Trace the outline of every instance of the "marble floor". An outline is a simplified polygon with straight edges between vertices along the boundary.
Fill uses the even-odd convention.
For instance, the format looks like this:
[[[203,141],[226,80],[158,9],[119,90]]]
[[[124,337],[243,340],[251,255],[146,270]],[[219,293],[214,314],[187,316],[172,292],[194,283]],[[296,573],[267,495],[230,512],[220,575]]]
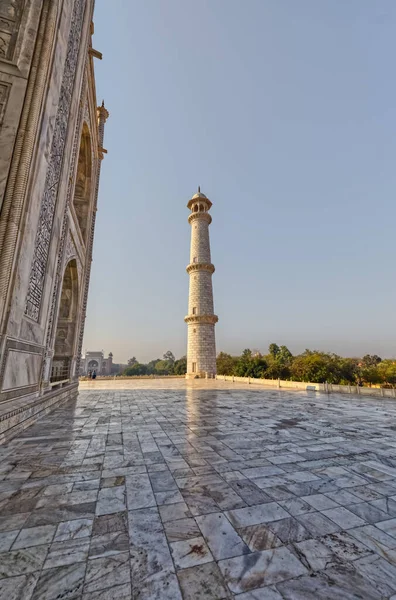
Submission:
[[[220,382],[186,382],[182,379],[133,382],[93,382],[82,385],[78,400],[62,406],[0,448],[0,600],[222,600],[309,600],[396,599],[396,401],[358,397],[268,390]]]

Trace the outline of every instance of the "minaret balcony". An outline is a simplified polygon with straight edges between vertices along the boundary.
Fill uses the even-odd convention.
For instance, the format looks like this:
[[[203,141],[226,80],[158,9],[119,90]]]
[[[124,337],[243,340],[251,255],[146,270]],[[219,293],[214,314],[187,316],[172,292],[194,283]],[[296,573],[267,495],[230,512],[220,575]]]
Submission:
[[[191,224],[194,220],[198,219],[206,221],[209,225],[212,221],[212,216],[207,212],[194,212],[190,214],[188,218],[188,222]]]
[[[184,319],[184,320],[187,324],[194,323],[215,324],[218,322],[218,316],[216,315],[187,315]]]
[[[190,274],[191,272],[203,270],[210,272],[212,275],[215,271],[215,268],[213,264],[209,263],[202,263],[199,262],[195,263],[190,263],[186,268],[187,273]]]

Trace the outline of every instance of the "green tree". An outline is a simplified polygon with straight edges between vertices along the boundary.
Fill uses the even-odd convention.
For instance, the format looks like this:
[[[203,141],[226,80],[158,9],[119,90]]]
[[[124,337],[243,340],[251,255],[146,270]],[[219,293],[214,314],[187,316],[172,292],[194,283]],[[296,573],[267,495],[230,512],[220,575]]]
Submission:
[[[367,384],[371,387],[371,385],[375,385],[383,382],[383,377],[377,366],[367,366],[360,369],[360,375],[363,382]]]
[[[242,354],[236,362],[235,367],[235,375],[242,377],[253,377],[260,378],[264,377],[268,365],[265,358],[260,355],[253,356],[250,349],[245,349]]]
[[[236,374],[235,369],[236,365],[238,361],[238,357],[234,357],[229,354],[222,352],[220,352],[217,357],[216,361],[217,369],[218,374],[223,375],[228,375],[228,376]]]
[[[385,359],[377,366],[382,381],[386,384],[392,386],[396,386],[396,362],[393,360]]]
[[[138,362],[136,358],[137,357],[133,357],[129,359],[128,360],[127,362],[128,366],[132,366],[136,364],[138,364]]]
[[[378,355],[368,355],[368,354],[362,357],[362,364],[365,368],[368,367],[374,367],[379,364],[382,360]]]
[[[268,349],[269,355],[270,355],[274,358],[279,354],[280,350],[279,346],[275,343],[271,343],[269,346],[269,351]]]
[[[169,350],[163,355],[163,360],[172,362],[173,364],[175,361],[175,357],[173,353]]]
[[[173,373],[173,368],[174,364],[172,361],[168,360],[161,360],[156,363],[155,368],[155,372],[160,375],[168,375]]]
[[[174,362],[174,373],[177,375],[182,375],[186,374],[187,370],[187,360],[186,356],[184,356]]]
[[[139,363],[135,363],[135,364],[126,368],[124,372],[124,375],[129,376],[137,376],[146,375],[147,373],[147,365],[141,364]]]

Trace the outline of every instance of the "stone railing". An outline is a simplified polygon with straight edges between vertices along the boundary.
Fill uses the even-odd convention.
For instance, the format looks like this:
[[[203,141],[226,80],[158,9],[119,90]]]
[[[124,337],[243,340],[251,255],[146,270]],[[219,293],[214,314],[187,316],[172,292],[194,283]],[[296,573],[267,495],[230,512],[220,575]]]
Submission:
[[[264,386],[281,389],[289,389],[309,391],[331,393],[351,394],[365,396],[375,396],[396,398],[396,388],[379,388],[361,387],[353,385],[344,385],[325,383],[300,382],[276,379],[264,379],[232,376],[216,375],[216,379],[222,381],[231,381],[237,383],[241,383]]]

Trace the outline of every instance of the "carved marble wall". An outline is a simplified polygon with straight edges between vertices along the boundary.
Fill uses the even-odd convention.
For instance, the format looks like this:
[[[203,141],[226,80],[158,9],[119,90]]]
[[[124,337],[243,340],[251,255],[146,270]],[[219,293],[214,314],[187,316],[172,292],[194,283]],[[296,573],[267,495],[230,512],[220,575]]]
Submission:
[[[76,394],[76,372],[85,317],[86,298],[88,289],[94,224],[104,129],[98,121],[91,35],[94,0],[0,0],[0,432],[8,430],[3,420],[10,417],[10,427],[19,427],[26,415],[39,414],[39,407],[53,405],[47,398],[62,386]],[[68,374],[66,381],[59,382],[50,377],[56,371],[61,375]]]

